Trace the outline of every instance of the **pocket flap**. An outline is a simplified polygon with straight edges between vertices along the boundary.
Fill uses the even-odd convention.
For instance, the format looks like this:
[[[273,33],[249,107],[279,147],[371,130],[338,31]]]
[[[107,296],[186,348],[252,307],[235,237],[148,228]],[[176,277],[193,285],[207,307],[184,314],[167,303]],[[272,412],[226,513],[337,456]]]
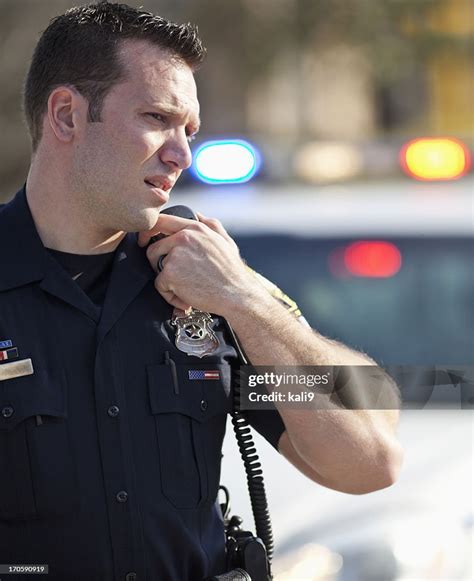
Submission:
[[[202,423],[215,415],[229,413],[232,409],[231,368],[229,364],[213,364],[203,365],[176,365],[177,379],[176,387],[173,377],[171,365],[147,365],[147,370],[151,409],[153,414],[166,413],[180,413],[189,416]],[[213,372],[210,379],[200,378],[206,370]],[[190,377],[197,377],[197,379],[190,379]],[[201,373],[193,373],[197,371]]]
[[[65,382],[64,373],[57,372],[53,374],[49,369],[36,368],[32,375],[11,379],[0,382],[0,429],[7,430],[12,429],[20,422],[29,417],[37,415],[45,415],[63,418],[67,418],[67,411],[65,391]]]

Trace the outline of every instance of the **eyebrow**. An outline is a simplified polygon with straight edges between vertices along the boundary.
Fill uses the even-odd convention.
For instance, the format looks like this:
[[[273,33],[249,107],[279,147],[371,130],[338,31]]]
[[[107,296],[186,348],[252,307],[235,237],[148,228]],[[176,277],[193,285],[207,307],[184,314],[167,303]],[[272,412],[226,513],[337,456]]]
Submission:
[[[147,105],[160,110],[165,114],[176,118],[183,117],[183,110],[182,110],[171,105],[167,105],[158,103],[158,102],[154,103],[150,101],[146,101]],[[194,128],[194,133],[198,132],[201,126],[201,120],[199,116],[198,116],[195,121],[190,121],[191,126]]]

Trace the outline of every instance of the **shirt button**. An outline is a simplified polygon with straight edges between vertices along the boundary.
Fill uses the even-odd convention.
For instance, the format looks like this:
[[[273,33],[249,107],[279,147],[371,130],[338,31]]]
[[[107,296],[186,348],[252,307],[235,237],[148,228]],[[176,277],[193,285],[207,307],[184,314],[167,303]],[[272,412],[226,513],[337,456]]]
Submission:
[[[10,418],[14,413],[14,408],[11,406],[6,406],[2,408],[2,416],[5,418]]]
[[[121,503],[123,503],[127,501],[128,497],[128,493],[125,491],[119,491],[116,496],[117,501]]]
[[[108,408],[108,412],[107,412],[109,416],[114,418],[118,416],[120,411],[118,406],[114,405],[113,405]]]
[[[136,581],[137,577],[137,574],[135,572],[131,572],[127,574],[125,578],[125,581]]]
[[[201,400],[200,405],[200,407],[203,412],[207,410],[208,404],[209,403],[205,400]]]

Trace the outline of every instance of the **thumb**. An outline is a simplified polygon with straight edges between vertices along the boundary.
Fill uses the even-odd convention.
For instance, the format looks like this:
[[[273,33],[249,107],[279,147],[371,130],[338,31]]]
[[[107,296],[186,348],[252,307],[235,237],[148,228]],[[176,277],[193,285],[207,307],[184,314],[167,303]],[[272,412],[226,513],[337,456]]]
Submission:
[[[151,229],[146,231],[139,232],[138,235],[138,244],[140,247],[144,247],[148,245],[152,237],[161,234],[160,227],[156,225]]]

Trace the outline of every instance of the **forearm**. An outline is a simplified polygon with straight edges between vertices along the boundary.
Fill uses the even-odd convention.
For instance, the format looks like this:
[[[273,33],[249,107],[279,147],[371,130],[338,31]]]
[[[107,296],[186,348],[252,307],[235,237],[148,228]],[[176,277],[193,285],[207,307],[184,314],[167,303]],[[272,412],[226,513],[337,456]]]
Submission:
[[[370,483],[394,480],[390,473],[399,460],[399,447],[393,435],[398,421],[398,398],[395,385],[389,389],[389,409],[343,409],[328,399],[330,394],[315,393],[314,400],[303,409],[292,409],[284,403],[276,403],[286,427],[291,443],[299,456],[327,482],[331,487],[341,489],[341,483],[350,481],[361,491]],[[249,297],[234,308],[228,318],[253,365],[280,366],[291,366],[376,365],[372,359],[345,346],[322,336],[315,331],[304,327],[276,301],[268,294]],[[369,390],[374,386],[356,385],[359,391]],[[279,391],[285,390],[284,386],[280,386]],[[291,385],[287,391],[295,388]]]
[[[226,317],[238,335],[253,365],[330,365],[375,365],[374,361],[364,354],[355,351],[344,345],[323,336],[316,331],[304,326],[269,294],[265,290],[254,299],[250,297],[233,307]]]

